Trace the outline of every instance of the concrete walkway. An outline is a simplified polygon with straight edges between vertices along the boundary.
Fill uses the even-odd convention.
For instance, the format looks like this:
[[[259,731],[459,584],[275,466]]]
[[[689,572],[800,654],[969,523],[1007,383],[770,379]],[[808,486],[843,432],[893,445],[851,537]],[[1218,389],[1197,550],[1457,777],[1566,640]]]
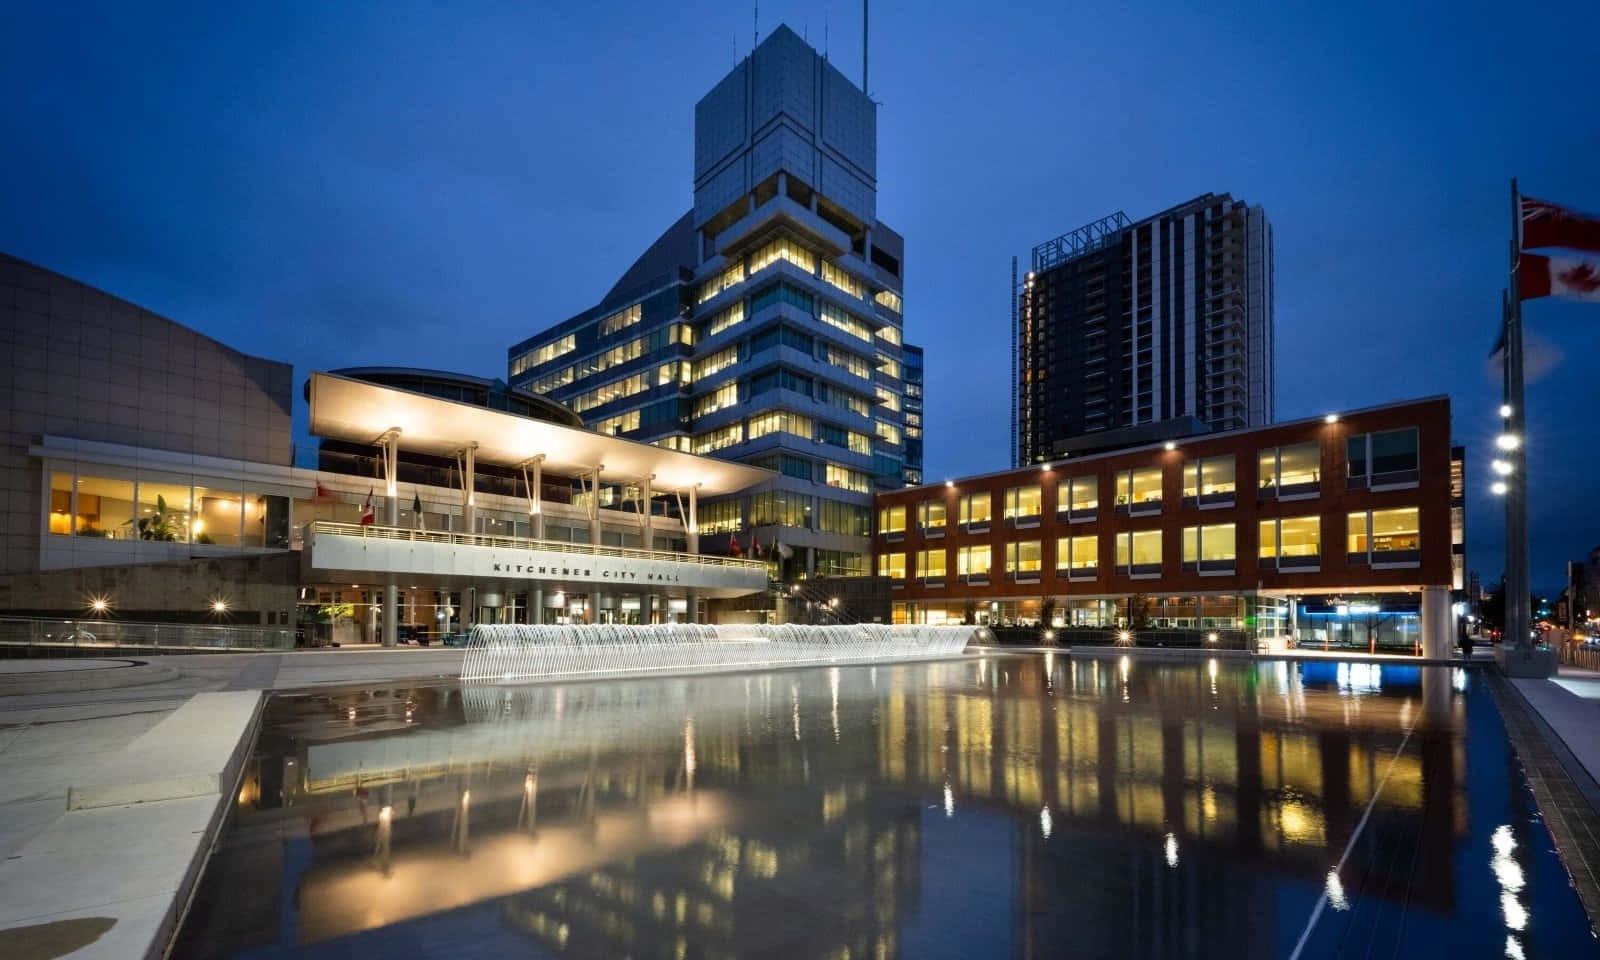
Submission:
[[[150,656],[142,660],[160,668],[159,676],[118,663],[66,669],[57,661],[0,661],[0,672],[9,682],[0,695],[0,940],[6,960],[160,957],[230,805],[238,767],[252,742],[263,690],[457,677],[463,650],[358,648],[291,652]],[[124,675],[126,684],[106,686],[107,675]]]
[[[1600,672],[1561,664],[1557,677],[1549,679],[1513,679],[1509,681],[1556,734],[1593,781],[1600,784]]]

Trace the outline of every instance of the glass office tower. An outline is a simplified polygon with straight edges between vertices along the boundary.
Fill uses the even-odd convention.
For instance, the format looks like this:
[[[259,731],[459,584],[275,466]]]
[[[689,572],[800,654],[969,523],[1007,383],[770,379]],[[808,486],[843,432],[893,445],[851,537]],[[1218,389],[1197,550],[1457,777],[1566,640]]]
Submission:
[[[902,328],[903,238],[876,218],[876,104],[794,32],[780,26],[696,105],[693,207],[646,250],[595,307],[509,348],[509,380],[567,403],[598,431],[775,469],[777,478],[752,492],[698,506],[702,550],[751,552],[756,540],[778,579],[868,574],[873,490],[900,487],[907,479],[906,372]]]

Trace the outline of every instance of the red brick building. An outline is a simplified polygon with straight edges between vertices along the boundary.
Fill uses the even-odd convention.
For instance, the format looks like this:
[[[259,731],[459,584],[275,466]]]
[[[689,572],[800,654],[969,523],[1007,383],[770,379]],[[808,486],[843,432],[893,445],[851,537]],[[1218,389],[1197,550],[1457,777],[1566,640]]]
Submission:
[[[874,572],[890,580],[896,622],[976,621],[1003,624],[1039,624],[1060,631],[1115,632],[1123,641],[1196,639],[1226,645],[1294,638],[1301,644],[1420,648],[1432,639],[1447,650],[1454,638],[1449,591],[1460,588],[1461,468],[1451,448],[1449,398],[1435,397],[1258,428],[1202,435],[878,494],[874,535]]]

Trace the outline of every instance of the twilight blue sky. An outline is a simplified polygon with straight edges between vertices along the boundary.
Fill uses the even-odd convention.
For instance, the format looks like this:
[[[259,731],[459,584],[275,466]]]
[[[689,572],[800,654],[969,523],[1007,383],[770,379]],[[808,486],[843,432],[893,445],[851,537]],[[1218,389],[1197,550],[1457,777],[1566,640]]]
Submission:
[[[750,4],[632,0],[614,3],[7,4],[0,12],[0,249],[102,288],[239,347],[309,369],[373,363],[428,365],[504,377],[507,345],[591,305],[646,244],[690,205],[693,105],[751,45]],[[1469,565],[1492,581],[1501,569],[1500,504],[1486,492],[1500,381],[1485,359],[1497,325],[1513,173],[1530,194],[1600,212],[1600,76],[1594,0],[1523,3],[1205,4],[919,3],[881,0],[873,6],[872,93],[879,101],[879,215],[907,237],[907,336],[928,347],[928,475],[933,478],[1000,468],[1008,458],[1008,261],[1042,240],[1119,208],[1136,218],[1209,190],[1264,204],[1276,230],[1279,418],[1447,391],[1471,462]],[[1562,563],[1600,542],[1595,384],[1600,307],[1542,302],[1529,305],[1534,585],[1559,584]],[[860,7],[855,2],[761,2],[763,32],[783,21],[805,36],[860,81]]]

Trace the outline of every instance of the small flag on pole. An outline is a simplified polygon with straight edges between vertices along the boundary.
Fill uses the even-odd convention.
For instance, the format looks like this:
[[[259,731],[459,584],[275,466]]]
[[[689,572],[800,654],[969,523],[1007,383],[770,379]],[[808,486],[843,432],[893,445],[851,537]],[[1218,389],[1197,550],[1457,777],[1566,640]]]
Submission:
[[[414,492],[414,500],[411,508],[414,515],[414,522],[418,530],[422,529],[423,521],[423,511],[419,492]]]
[[[370,525],[374,523],[374,512],[372,498],[373,490],[369,488],[369,492],[363,505],[360,523],[363,525]]]
[[[743,551],[740,545],[737,533],[730,536],[729,550],[731,555],[735,557],[743,557]]]
[[[752,538],[752,558],[758,560],[762,559],[763,553],[761,545],[759,540],[759,536],[753,533]]]

